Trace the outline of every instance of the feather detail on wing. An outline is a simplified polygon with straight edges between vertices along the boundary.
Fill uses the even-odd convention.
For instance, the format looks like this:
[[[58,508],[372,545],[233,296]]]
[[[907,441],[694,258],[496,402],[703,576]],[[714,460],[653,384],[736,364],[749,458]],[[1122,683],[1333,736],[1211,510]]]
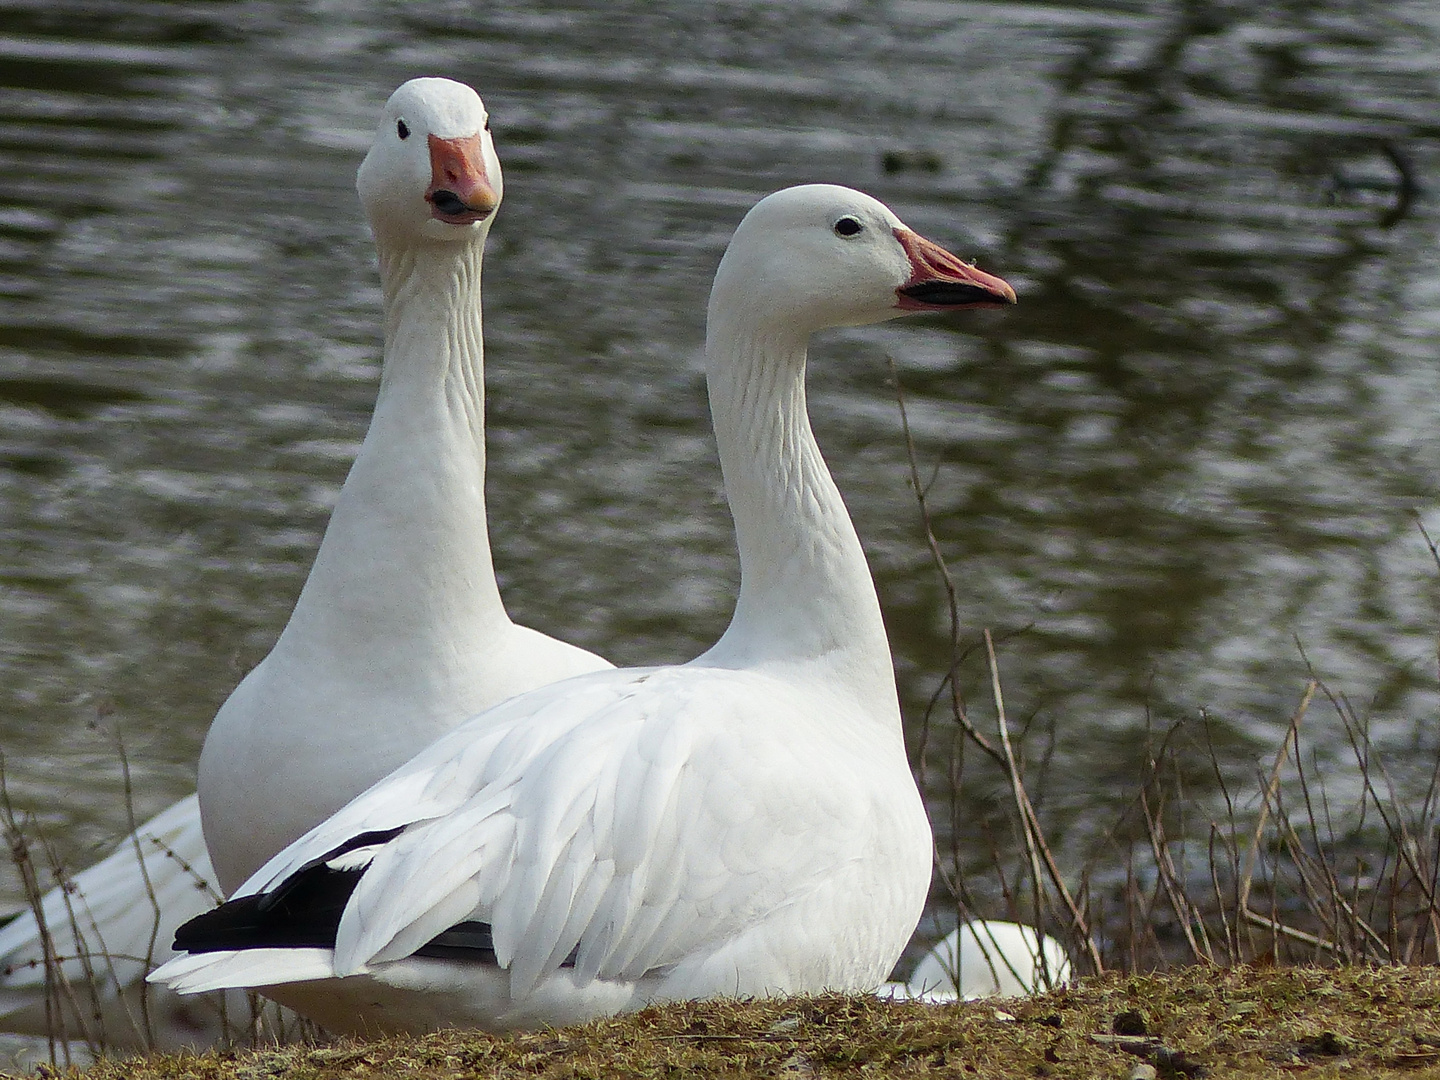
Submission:
[[[520,695],[461,724],[269,860],[234,893],[235,898],[266,892],[308,864],[320,861],[358,835],[369,832],[383,832],[441,818],[459,809],[475,794],[531,759],[537,751],[590,709],[613,699],[628,683],[644,677],[649,668],[593,673],[582,691],[569,680]]]
[[[240,986],[262,987],[330,978],[333,974],[330,949],[310,948],[261,948],[234,951],[214,952],[174,958],[155,971],[148,981],[162,984],[179,993],[198,993]]]
[[[861,770],[871,764],[864,756],[825,753],[837,732],[808,738],[806,712],[782,681],[751,672],[688,666],[669,669],[597,673],[559,693],[545,688],[494,709],[454,731],[271,861],[241,892],[269,887],[338,858],[348,869],[365,852],[373,854],[340,915],[332,964],[333,975],[351,975],[406,958],[458,923],[488,924],[495,961],[510,970],[510,997],[518,1001],[568,961],[578,986],[597,979],[628,981],[681,962],[697,963],[773,911],[798,902],[866,847],[875,830]],[[372,839],[392,829],[394,836],[377,845]]]

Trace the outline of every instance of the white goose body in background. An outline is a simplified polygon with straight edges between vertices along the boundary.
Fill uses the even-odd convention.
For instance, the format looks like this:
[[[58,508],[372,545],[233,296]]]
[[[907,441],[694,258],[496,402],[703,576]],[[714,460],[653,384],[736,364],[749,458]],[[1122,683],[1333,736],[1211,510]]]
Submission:
[[[1040,934],[1032,926],[1000,920],[973,920],[961,924],[926,953],[905,983],[887,983],[882,990],[883,997],[941,1003],[990,997],[1023,997],[1042,993],[1066,985],[1072,977],[1071,961],[1058,940]]]
[[[609,664],[590,653],[511,622],[495,582],[486,528],[481,269],[484,242],[501,196],[501,177],[482,101],[468,86],[442,79],[417,79],[402,85],[390,98],[356,182],[377,243],[385,307],[385,351],[381,386],[369,432],[342,490],[308,579],[279,641],[222,706],[207,737],[199,772],[201,818],[192,795],[139,829],[148,877],[161,903],[158,933],[146,882],[129,837],[103,862],[78,875],[68,903],[76,910],[84,947],[92,956],[119,955],[107,993],[143,985],[147,955],[166,958],[176,926],[212,906],[272,855],[463,720],[518,693]],[[0,932],[0,1030],[45,1032],[45,976],[35,919],[24,913]],[[183,1002],[169,1029],[157,1022],[160,1045],[205,1045],[218,1033],[195,1002]],[[65,894],[56,889],[45,898],[46,919],[61,956],[76,956]],[[144,1045],[123,1015],[105,1027],[110,1045]],[[64,972],[79,987],[87,983],[82,963],[73,959]]]
[[[688,665],[598,672],[516,698],[454,730],[270,861],[227,904],[181,929],[180,956],[152,976],[180,991],[259,986],[332,1030],[358,1032],[476,1026],[492,1030],[574,1022],[667,999],[876,988],[886,978],[922,913],[933,853],[928,820],[907,761],[891,659],[876,594],[858,538],[810,430],[803,391],[807,339],[823,327],[878,322],[909,312],[1013,303],[1014,291],[910,232],[884,205],[850,189],[812,184],[763,199],[741,223],[721,263],[711,296],[707,335],[708,381],[717,443],[740,551],[741,585],[733,620],[718,644]]]
[[[59,1023],[47,1021],[45,951],[33,910],[22,910],[0,929],[0,1031],[36,1037],[30,1057],[48,1061],[47,1036],[52,1028],[77,1044],[142,1049],[152,1042],[144,1021],[148,1011],[154,1044],[163,1048],[210,1045],[223,1036],[222,1016],[213,1003],[199,999],[189,1001],[152,989],[143,1009],[140,997],[148,971],[173,954],[170,947],[176,927],[221,901],[204,842],[197,799],[194,794],[168,807],[121,841],[106,858],[73,876],[70,888],[53,887],[41,897],[43,916],[61,979],[69,985],[84,1015],[78,1018],[68,1006],[69,995],[55,985],[51,994]],[[250,1010],[241,994],[226,995],[231,1024],[242,1025]]]

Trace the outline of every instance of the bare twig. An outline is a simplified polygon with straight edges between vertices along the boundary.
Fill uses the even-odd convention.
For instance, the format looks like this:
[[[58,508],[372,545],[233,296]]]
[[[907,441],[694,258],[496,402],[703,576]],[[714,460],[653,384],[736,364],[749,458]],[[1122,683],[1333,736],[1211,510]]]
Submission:
[[[1074,932],[1097,974],[1104,970],[1101,958],[1084,914],[1076,903],[1065,882],[1046,842],[1031,800],[1026,792],[1008,740],[1008,727],[1004,714],[999,675],[992,636],[987,628],[984,635],[994,694],[1005,759],[1032,863],[1038,858],[1044,864],[1049,877],[1067,909]],[[1033,871],[1039,881],[1037,865]]]
[[[45,973],[44,997],[46,1027],[51,1065],[57,1064],[56,1016],[58,1004],[55,977],[59,964],[55,959],[55,949],[43,908],[43,892],[40,887],[24,832],[17,819],[6,782],[3,753],[0,753],[0,811],[3,815],[4,830],[12,861],[20,874],[23,890],[37,924]],[[64,1054],[66,1067],[70,1064],[68,1046]]]
[[[127,818],[128,834],[132,843],[141,877],[152,912],[151,928],[144,958],[144,971],[146,975],[156,967],[154,961],[162,915],[160,905],[145,859],[134,808],[133,788],[127,753],[117,724],[112,731],[113,744],[122,769],[124,802]],[[143,1037],[148,1048],[155,1049],[155,1030],[150,1008],[151,1002],[148,981],[142,976],[139,989],[139,1002]]]
[[[959,687],[957,672],[962,660],[958,599],[955,584],[935,534],[927,500],[928,485],[922,486],[920,482],[916,448],[908,419],[903,390],[893,357],[887,357],[899,407],[909,466],[911,485],[919,507],[927,546],[945,590],[950,627],[951,654],[947,680],[951,690],[952,708],[956,720],[975,743],[998,764],[1004,765],[1003,754],[970,721]]]
[[[1261,808],[1254,831],[1241,884],[1239,903],[1242,912],[1248,909],[1257,854],[1272,803],[1278,790],[1280,773],[1290,748],[1297,736],[1299,726],[1318,687],[1318,682],[1312,678],[1307,685],[1299,705],[1293,713],[1281,746],[1277,752],[1263,796]]]

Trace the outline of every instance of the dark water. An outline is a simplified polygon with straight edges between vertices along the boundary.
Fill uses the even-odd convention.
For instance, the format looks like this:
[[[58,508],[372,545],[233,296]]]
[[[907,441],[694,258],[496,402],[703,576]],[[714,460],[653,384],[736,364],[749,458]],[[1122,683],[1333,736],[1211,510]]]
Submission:
[[[119,767],[96,718],[123,730],[141,814],[184,794],[212,711],[283,626],[366,420],[378,380],[378,285],[352,181],[381,102],[406,77],[441,73],[476,85],[493,113],[507,190],[486,263],[492,526],[506,597],[517,618],[629,663],[689,658],[727,622],[737,571],[708,427],[699,354],[707,284],[731,228],[759,195],[796,181],[836,181],[872,191],[921,232],[1010,279],[1022,296],[1015,311],[831,333],[811,353],[814,423],[873,560],[910,716],[918,720],[948,661],[948,612],[920,532],[886,357],[898,364],[966,641],[995,628],[1012,716],[1055,731],[1052,807],[1103,807],[1131,782],[1137,731],[1207,711],[1241,774],[1282,729],[1307,677],[1298,647],[1397,744],[1434,745],[1438,575],[1416,523],[1440,535],[1440,228],[1440,19],[1431,0],[1147,3],[793,2],[528,4],[0,0],[0,736],[12,799],[40,814],[69,858],[83,862],[124,827]],[[966,693],[984,696],[972,663]]]

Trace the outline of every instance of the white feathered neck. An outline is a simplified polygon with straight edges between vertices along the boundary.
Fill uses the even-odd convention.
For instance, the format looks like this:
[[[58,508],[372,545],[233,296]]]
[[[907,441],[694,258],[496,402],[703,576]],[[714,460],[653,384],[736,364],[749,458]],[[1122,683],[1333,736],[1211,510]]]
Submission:
[[[495,580],[485,517],[484,347],[480,312],[481,243],[425,243],[395,249],[378,240],[384,299],[384,366],[372,422],[340,496],[308,580],[282,637],[282,648],[293,648],[305,641],[363,676],[380,668],[403,680],[413,675],[430,680],[447,656],[471,666],[475,658],[456,655],[508,622]]]
[[[734,520],[741,567],[740,591],[732,621],[721,639],[699,662],[735,666],[822,662],[828,674],[887,713],[898,714],[892,664],[877,595],[856,531],[811,430],[804,391],[809,329],[785,322],[743,274],[727,274],[723,265],[712,292],[707,329],[707,377],[711,410],[727,497]]]
[[[475,665],[474,649],[508,622],[493,573],[484,497],[485,457],[483,344],[480,296],[483,242],[396,246],[377,236],[384,299],[385,361],[373,420],[334,511],[311,572],[278,649],[316,649],[363,681],[383,672],[387,679],[433,681],[448,659],[469,669]]]

